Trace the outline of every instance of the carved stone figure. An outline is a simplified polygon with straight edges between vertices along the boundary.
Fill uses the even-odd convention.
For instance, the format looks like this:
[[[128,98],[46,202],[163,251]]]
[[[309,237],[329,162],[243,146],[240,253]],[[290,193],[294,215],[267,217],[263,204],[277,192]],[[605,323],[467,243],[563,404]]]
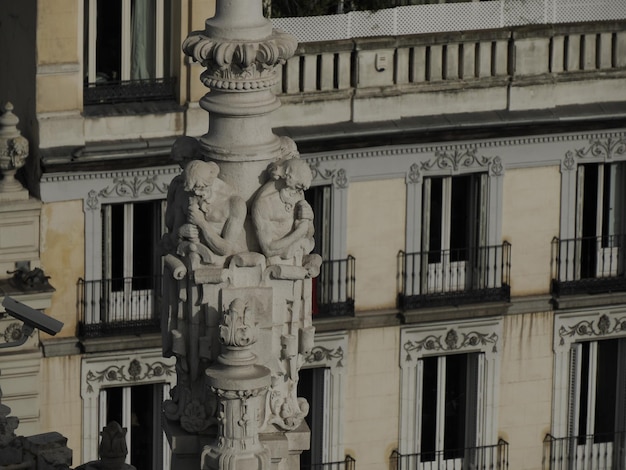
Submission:
[[[105,470],[120,470],[124,462],[128,451],[125,437],[127,432],[127,428],[122,428],[119,423],[111,420],[103,429],[101,433],[101,442],[99,447],[99,451],[101,462],[101,468]]]
[[[232,187],[218,178],[219,167],[216,163],[195,160],[188,163],[184,171],[184,189],[187,194],[187,207],[185,211],[188,221],[177,230],[179,238],[195,244],[199,243],[207,247],[214,256],[227,256],[242,250],[238,244],[247,212],[245,203]]]
[[[310,185],[312,178],[311,170],[306,163],[298,158],[287,158],[270,164],[268,168],[270,179],[257,193],[252,209],[252,217],[259,242],[262,252],[269,258],[270,264],[278,259],[285,260],[310,253],[314,246],[313,210],[305,199],[304,192]]]
[[[184,188],[185,176],[182,172],[181,174],[173,178],[168,188],[167,201],[167,206],[165,216],[165,225],[167,229],[167,233],[163,236],[162,247],[165,253],[175,253],[179,241],[178,230],[186,221],[186,208],[188,204],[188,198]],[[183,171],[190,161],[201,158],[199,141],[193,137],[185,136],[177,138],[172,147],[170,157],[172,161],[178,163]]]

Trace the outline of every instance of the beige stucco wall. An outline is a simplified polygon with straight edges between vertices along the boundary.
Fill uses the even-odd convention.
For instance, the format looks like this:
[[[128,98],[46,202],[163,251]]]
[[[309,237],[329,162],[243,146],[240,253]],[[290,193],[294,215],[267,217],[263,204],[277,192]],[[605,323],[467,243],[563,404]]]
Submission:
[[[47,309],[46,313],[65,323],[63,330],[56,337],[76,335],[77,317],[76,304],[77,282],[79,278],[84,276],[84,215],[82,205],[82,200],[43,204],[41,219],[41,261],[43,268],[47,275],[51,276],[50,283],[56,290],[53,295],[51,308]]]
[[[517,470],[540,470],[544,437],[549,432],[551,419],[553,356],[552,344],[553,330],[553,315],[549,312],[506,316],[503,325],[503,341],[499,403],[499,436],[509,442],[509,468]]]
[[[347,253],[356,257],[356,286],[355,301],[357,310],[364,310],[394,308],[396,304],[397,288],[397,254],[405,245],[405,225],[406,187],[404,179],[374,181],[351,183],[348,190]]]
[[[74,0],[38,0],[37,31],[37,65],[61,63],[78,63],[78,40],[82,35],[82,31],[78,34],[79,20],[79,7],[82,1]]]
[[[41,405],[40,412],[41,432],[58,432],[68,439],[67,445],[73,452],[73,465],[78,466],[82,461],[81,453],[82,439],[82,401],[80,395],[80,371],[81,359],[80,355],[48,358],[43,359],[41,367]]]
[[[394,327],[354,330],[350,332],[348,361],[347,365],[348,383],[346,394],[346,416],[344,432],[345,452],[356,459],[359,470],[379,470],[388,468],[389,457],[393,449],[397,448],[399,423],[399,368],[398,361],[399,339],[399,329]]]
[[[551,241],[559,232],[560,208],[560,172],[557,166],[508,170],[504,176],[503,216],[502,233],[504,239],[512,244],[511,291],[512,296],[547,294],[550,288]]]

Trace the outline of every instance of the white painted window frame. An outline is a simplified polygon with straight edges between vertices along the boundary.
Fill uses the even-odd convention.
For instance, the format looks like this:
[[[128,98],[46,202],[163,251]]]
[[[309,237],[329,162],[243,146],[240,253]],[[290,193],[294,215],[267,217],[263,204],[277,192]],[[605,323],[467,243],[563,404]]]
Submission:
[[[493,445],[497,443],[498,404],[500,376],[500,355],[503,317],[495,317],[490,319],[476,320],[465,320],[404,327],[400,332],[400,418],[398,452],[402,454],[416,454],[420,452],[420,425],[423,363],[420,359],[429,356],[441,356],[449,354],[480,352],[483,357],[477,392],[479,403],[476,416],[476,446]],[[450,335],[456,335],[457,340],[454,347],[446,339],[450,340]],[[468,341],[472,337],[476,337],[476,341]]]
[[[168,390],[176,386],[175,358],[163,358],[161,349],[151,349],[145,351],[121,354],[105,354],[95,357],[86,357],[82,359],[81,368],[81,396],[83,400],[83,425],[82,458],[85,463],[98,459],[99,434],[104,426],[104,407],[102,400],[105,388],[118,387],[129,388],[123,392],[130,395],[130,386],[163,383],[164,387],[163,400],[169,396]],[[139,376],[130,376],[130,364],[137,364],[141,367]],[[164,442],[164,469],[168,468],[165,464],[169,462],[169,445]],[[148,373],[149,370],[159,370],[163,373]],[[124,427],[129,428],[129,422],[119,423]],[[130,399],[124,400],[130,407]],[[127,441],[131,438],[127,435]]]
[[[345,330],[340,332],[316,333],[314,346],[310,354],[306,357],[302,368],[311,368],[324,367],[329,369],[325,371],[324,384],[324,433],[322,447],[322,456],[323,462],[336,462],[345,460],[344,432],[346,391],[347,390],[348,334]]]
[[[626,329],[620,326],[626,324],[626,306],[610,307],[591,310],[587,309],[575,310],[565,313],[555,314],[553,349],[554,349],[554,379],[551,435],[557,438],[563,438],[577,431],[576,423],[570,420],[571,410],[578,404],[571,402],[576,395],[571,387],[580,386],[579,380],[572,380],[571,373],[579,375],[580,366],[572,363],[572,357],[578,349],[578,343],[585,341],[599,341],[614,338],[626,338]]]

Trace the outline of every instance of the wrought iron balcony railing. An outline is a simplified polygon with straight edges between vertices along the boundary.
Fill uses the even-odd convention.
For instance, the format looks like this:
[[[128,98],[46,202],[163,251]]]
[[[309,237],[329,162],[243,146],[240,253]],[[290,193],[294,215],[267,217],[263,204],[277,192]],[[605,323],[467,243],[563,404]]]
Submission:
[[[343,461],[332,462],[307,465],[301,465],[300,470],[356,470],[356,461],[352,456],[347,455]]]
[[[625,260],[626,249],[624,250],[626,239],[624,234],[610,236],[586,237],[561,240],[555,237],[552,242],[552,292],[555,296],[578,294],[594,294],[606,292],[613,292],[626,291]]]
[[[354,314],[355,280],[355,257],[349,256],[345,259],[323,261],[319,276],[314,279],[313,286],[314,291],[313,294],[314,301],[313,308],[313,315],[316,317],[326,317],[351,316]]]
[[[402,251],[398,254],[399,290],[399,307],[406,310],[418,308],[496,301],[510,301],[511,244],[505,241],[502,245],[461,249],[406,253]]]
[[[509,454],[509,443],[500,439],[496,445],[464,448],[412,454],[402,454],[394,450],[390,458],[392,470],[454,470],[461,469],[484,470],[508,470]]]
[[[626,432],[618,433],[588,435],[557,438],[549,434],[545,436],[542,460],[542,470],[620,470],[626,468]]]
[[[87,281],[79,278],[77,289],[79,324],[79,334],[83,337],[95,337],[99,336],[156,332],[160,329],[159,313],[157,302],[161,286],[161,279],[159,275],[150,277],[137,277]]]
[[[83,97],[84,105],[107,104],[130,102],[150,101],[171,100],[175,99],[175,78],[159,78],[157,79],[150,79],[119,81],[109,81],[90,83],[84,85]]]

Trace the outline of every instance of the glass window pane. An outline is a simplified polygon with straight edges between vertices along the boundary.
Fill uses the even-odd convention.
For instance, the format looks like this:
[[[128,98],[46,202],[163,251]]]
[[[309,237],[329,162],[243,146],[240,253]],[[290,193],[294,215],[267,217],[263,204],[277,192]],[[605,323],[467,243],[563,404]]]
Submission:
[[[120,80],[121,76],[121,33],[122,11],[122,0],[99,0],[97,3],[97,25],[96,48],[96,82],[103,82]]]
[[[422,399],[421,420],[421,448],[422,461],[435,461],[436,437],[437,405],[437,397],[438,393],[437,386],[438,382],[437,378],[438,372],[438,357],[428,357],[422,359],[423,365]]]
[[[446,459],[459,458],[463,456],[463,449],[465,445],[465,437],[467,402],[467,366],[468,356],[464,354],[457,354],[446,357],[445,408],[444,446]]]

